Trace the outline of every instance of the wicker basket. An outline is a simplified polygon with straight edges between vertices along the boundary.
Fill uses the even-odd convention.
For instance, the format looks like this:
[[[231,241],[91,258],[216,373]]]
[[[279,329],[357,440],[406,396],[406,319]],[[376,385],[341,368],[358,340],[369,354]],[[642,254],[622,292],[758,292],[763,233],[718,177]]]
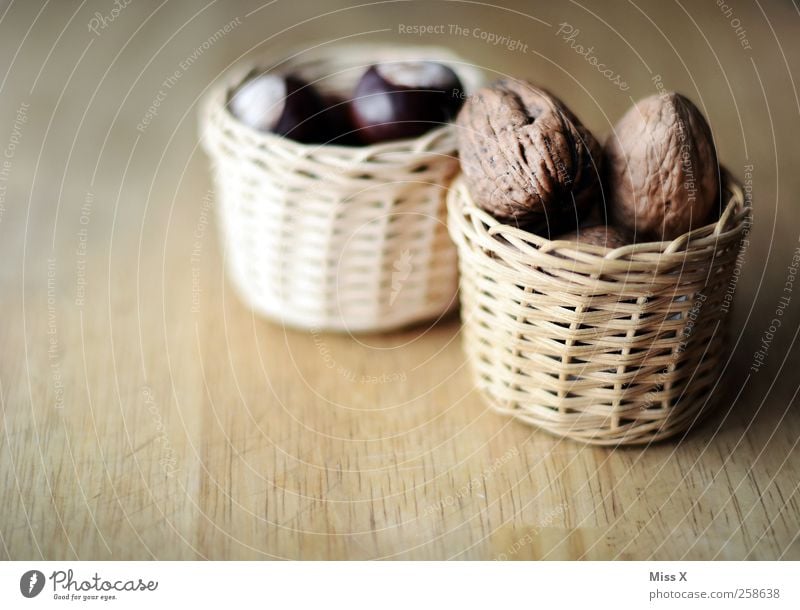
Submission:
[[[228,273],[241,296],[253,309],[286,324],[306,328],[349,331],[381,331],[442,315],[457,303],[457,256],[446,230],[446,188],[457,170],[455,127],[441,126],[418,138],[362,147],[302,144],[272,134],[258,132],[237,121],[226,108],[229,93],[253,68],[252,62],[229,72],[206,98],[201,115],[202,142],[212,161]],[[275,65],[277,69],[293,71],[324,94],[349,95],[366,67],[377,61],[428,59],[446,62],[457,72],[468,92],[481,84],[482,74],[444,49],[371,45],[324,46]]]
[[[464,345],[476,379],[494,409],[561,436],[604,445],[644,443],[659,440],[687,429],[708,407],[719,378],[726,340],[726,321],[721,305],[729,283],[750,209],[744,203],[741,188],[726,175],[725,188],[728,203],[718,222],[690,232],[671,242],[637,244],[614,249],[549,240],[503,224],[475,206],[461,178],[456,180],[448,197],[449,230],[459,250]]]

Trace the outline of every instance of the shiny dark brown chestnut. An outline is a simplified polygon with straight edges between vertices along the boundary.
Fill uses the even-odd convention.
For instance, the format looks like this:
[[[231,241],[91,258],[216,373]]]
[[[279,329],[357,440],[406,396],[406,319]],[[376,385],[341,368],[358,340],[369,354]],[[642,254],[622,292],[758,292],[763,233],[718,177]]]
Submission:
[[[326,130],[319,118],[325,107],[323,100],[314,88],[297,77],[268,73],[253,76],[245,80],[232,94],[229,103],[230,110],[239,120],[251,127],[260,131],[271,132],[304,143],[316,143],[325,141]]]
[[[320,127],[326,131],[321,135],[320,140],[327,144],[331,144],[347,146],[359,146],[358,130],[353,123],[349,106],[349,100],[335,95],[328,95],[323,98],[325,108],[320,117]]]
[[[462,85],[454,71],[445,65],[430,61],[396,62],[374,65],[368,69],[357,84],[350,106],[351,117],[358,131],[359,139],[366,144],[416,137],[451,120],[457,113],[463,102]]]

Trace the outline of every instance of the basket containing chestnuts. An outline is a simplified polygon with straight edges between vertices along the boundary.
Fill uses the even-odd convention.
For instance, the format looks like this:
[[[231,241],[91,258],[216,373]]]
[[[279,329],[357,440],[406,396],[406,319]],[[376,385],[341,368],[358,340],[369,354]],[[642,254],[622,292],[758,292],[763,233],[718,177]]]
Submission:
[[[381,331],[441,316],[457,303],[457,256],[446,230],[446,191],[458,168],[454,119],[467,94],[482,84],[481,73],[444,49],[371,45],[340,45],[301,52],[265,69],[248,66],[231,70],[206,98],[201,115],[202,142],[212,161],[228,273],[243,298],[253,309],[287,325],[324,330]]]
[[[649,443],[684,431],[708,410],[723,366],[727,328],[723,303],[750,211],[736,182],[718,164],[711,131],[700,111],[684,96],[667,92],[639,101],[616,125],[603,147],[558,98],[528,83],[509,79],[479,90],[467,100],[457,120],[462,171],[448,195],[449,229],[459,251],[464,345],[476,380],[492,407],[557,435],[605,445]]]

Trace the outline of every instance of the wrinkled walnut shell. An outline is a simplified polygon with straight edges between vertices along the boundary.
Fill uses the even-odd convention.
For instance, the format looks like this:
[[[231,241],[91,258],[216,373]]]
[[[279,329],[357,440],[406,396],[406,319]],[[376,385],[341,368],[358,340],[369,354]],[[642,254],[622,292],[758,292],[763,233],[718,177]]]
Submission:
[[[719,181],[717,157],[710,129],[704,117],[691,101],[677,93],[651,96],[640,101],[624,115],[605,144],[606,166],[609,190],[611,215],[615,223],[635,232],[636,236],[661,240],[670,240],[706,224],[719,192]]]
[[[626,232],[611,225],[596,225],[588,227],[581,228],[566,235],[559,237],[558,240],[570,241],[604,247],[614,249],[631,244],[631,240]]]
[[[505,79],[478,91],[466,101],[457,119],[461,167],[468,187],[477,204],[500,221],[518,225],[540,222],[546,218],[582,215],[600,194],[599,166],[601,148],[593,136],[567,108],[562,102],[545,91],[523,81]]]

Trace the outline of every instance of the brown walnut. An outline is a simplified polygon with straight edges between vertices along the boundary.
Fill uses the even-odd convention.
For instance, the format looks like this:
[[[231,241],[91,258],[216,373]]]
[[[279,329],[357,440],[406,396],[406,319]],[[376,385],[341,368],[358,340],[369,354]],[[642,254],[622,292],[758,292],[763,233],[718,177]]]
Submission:
[[[570,241],[604,247],[613,249],[631,244],[630,238],[625,231],[611,225],[596,225],[578,229],[558,238],[560,240]]]
[[[466,101],[457,119],[461,167],[471,193],[477,204],[500,221],[520,225],[567,217],[580,217],[599,196],[601,147],[592,135],[560,100],[543,90],[523,81],[505,79],[479,90]]]
[[[639,241],[642,237],[663,240],[673,239],[690,230],[705,225],[719,193],[718,163],[711,131],[704,117],[691,101],[677,93],[650,96],[640,101],[624,115],[605,144],[606,168],[610,199],[610,211],[615,223],[633,231]]]

